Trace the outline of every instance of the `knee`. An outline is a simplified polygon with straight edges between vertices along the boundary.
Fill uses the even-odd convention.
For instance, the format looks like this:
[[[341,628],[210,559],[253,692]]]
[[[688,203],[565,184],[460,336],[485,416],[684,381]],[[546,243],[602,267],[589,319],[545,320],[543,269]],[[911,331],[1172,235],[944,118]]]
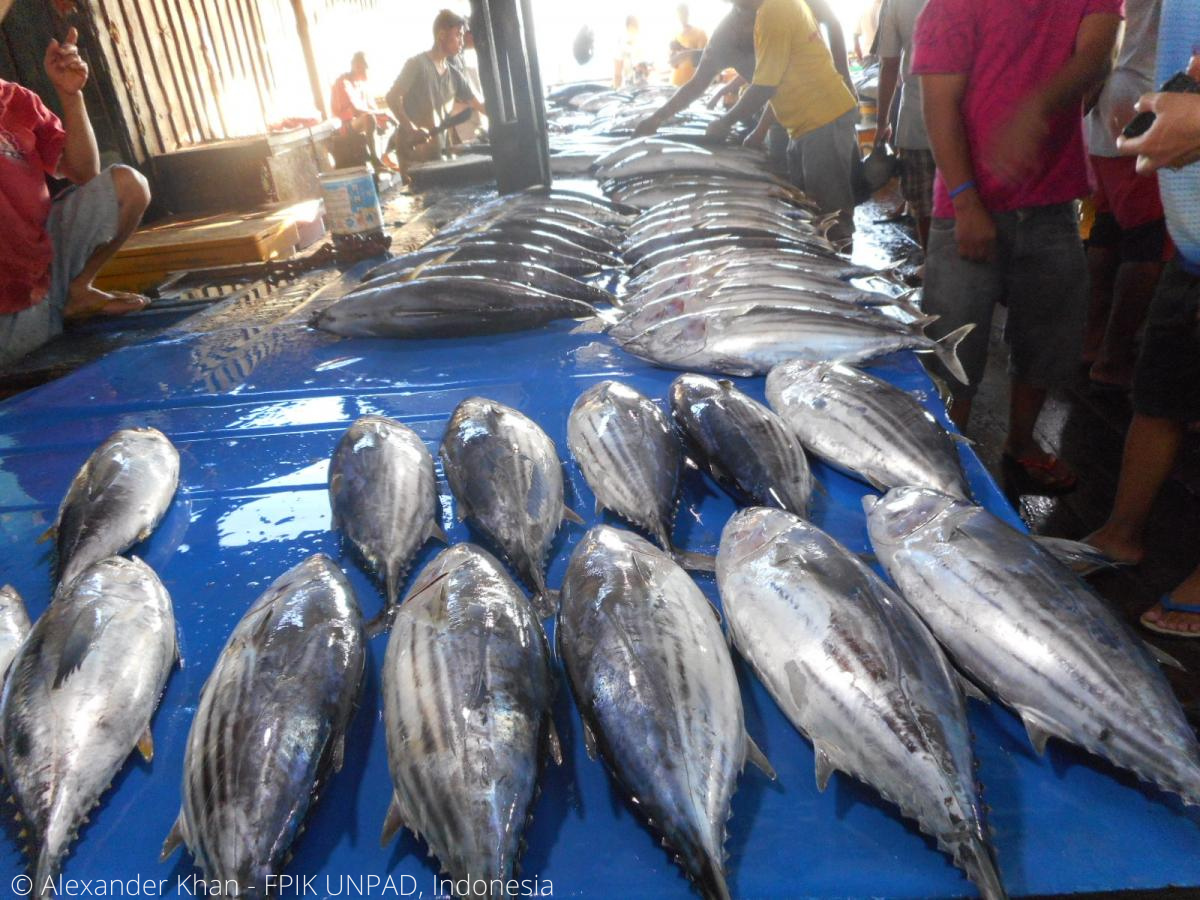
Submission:
[[[119,207],[126,209],[136,209],[139,215],[144,212],[150,203],[151,195],[148,182],[142,174],[129,166],[121,165],[114,165],[111,169],[111,174]]]

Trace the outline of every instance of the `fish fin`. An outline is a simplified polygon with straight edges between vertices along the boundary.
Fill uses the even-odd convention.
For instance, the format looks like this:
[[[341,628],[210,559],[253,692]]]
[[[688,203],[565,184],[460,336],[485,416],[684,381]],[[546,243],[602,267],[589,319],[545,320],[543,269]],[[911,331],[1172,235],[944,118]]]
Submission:
[[[344,764],[345,740],[344,732],[336,735],[331,739],[330,754],[330,765],[334,773],[340,772]]]
[[[545,588],[536,593],[532,600],[533,605],[536,612],[541,619],[549,618],[557,612],[559,605],[559,591]]]
[[[950,438],[954,441],[962,444],[968,447],[973,447],[977,446],[977,442],[964,435],[957,431],[948,431]]]
[[[187,843],[184,821],[182,812],[181,812],[172,827],[161,849],[160,853],[159,862],[163,862],[173,854],[178,847]]]
[[[1040,724],[1032,714],[1027,711],[1018,710],[1033,748],[1039,756],[1044,755],[1047,742],[1052,735],[1047,729]]]
[[[777,780],[777,774],[772,765],[753,739],[747,733],[746,740],[746,760],[757,768],[772,781]]]
[[[1188,671],[1186,667],[1176,658],[1169,654],[1165,651],[1148,641],[1144,640],[1143,642],[1146,648],[1157,661],[1159,663],[1176,669],[1183,672]]]
[[[577,525],[584,526],[586,525],[585,520],[577,513],[575,511],[564,505],[562,516],[565,520]]]
[[[1107,568],[1117,568],[1122,564],[1111,558],[1096,548],[1083,542],[1045,536],[1032,536],[1035,543],[1055,557],[1058,561],[1080,575],[1086,575]]]
[[[556,766],[561,766],[563,762],[563,756],[560,737],[559,736],[551,714],[547,710],[547,745],[550,753],[550,757]]]
[[[448,545],[450,541],[442,525],[437,518],[432,518],[427,526],[426,535],[426,540],[433,539],[443,544]]]
[[[957,349],[960,344],[975,328],[975,323],[968,323],[944,336],[936,342],[933,352],[951,374],[964,385],[970,384],[969,379],[957,355]]]
[[[400,830],[405,827],[404,814],[397,797],[394,792],[383,825],[380,838],[380,847],[386,847]]]
[[[52,688],[57,689],[80,667],[95,643],[96,639],[108,624],[109,618],[102,618],[94,608],[86,608],[78,611],[68,627]]]
[[[607,320],[606,318],[597,315],[593,317],[585,320],[570,330],[569,334],[573,335],[592,334],[597,334],[604,333],[614,323]]]
[[[605,508],[599,497],[596,497],[594,507],[594,513],[597,517],[601,515]]]
[[[389,631],[392,625],[397,607],[393,606],[388,606],[365,625],[365,632],[368,639],[372,639]]]
[[[588,723],[584,720],[583,725],[585,747],[588,757],[593,761],[597,760],[599,756],[597,742],[593,731]]]
[[[154,744],[152,734],[149,725],[148,725],[138,741],[136,746],[146,763],[152,762],[154,755]]]
[[[824,749],[818,744],[814,744],[816,776],[816,782],[819,792],[823,793],[826,789],[831,776],[837,770],[836,767]]]
[[[990,704],[991,700],[982,689],[971,680],[961,673],[956,673],[958,682],[965,696],[985,704]]]
[[[675,560],[681,567],[690,571],[707,572],[716,572],[716,561],[714,556],[690,551],[674,550],[672,554]]]
[[[41,544],[56,539],[58,532],[58,524],[57,522],[49,528],[38,537],[36,541],[37,544]]]

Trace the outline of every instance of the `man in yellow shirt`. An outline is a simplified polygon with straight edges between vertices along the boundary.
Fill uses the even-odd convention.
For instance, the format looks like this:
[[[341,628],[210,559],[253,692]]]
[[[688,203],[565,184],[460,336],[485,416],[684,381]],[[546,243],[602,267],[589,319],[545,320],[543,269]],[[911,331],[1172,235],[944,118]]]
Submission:
[[[677,10],[681,26],[681,32],[670,44],[671,53],[670,62],[673,69],[672,84],[677,87],[686,84],[694,75],[697,63],[708,42],[707,33],[689,23],[689,7],[685,4],[680,4]]]
[[[756,129],[746,140],[747,145],[760,146],[771,124],[778,121],[789,133],[788,161],[790,178],[826,212],[840,212],[839,232],[842,237],[853,234],[854,176],[861,159],[855,128],[858,118],[857,101],[823,40],[814,9],[821,8],[823,22],[831,16],[821,0],[734,0],[735,5],[755,12],[755,42],[756,66],[753,81],[734,108],[708,128],[710,136],[724,137],[737,120],[764,103],[768,104]],[[829,25],[832,37],[842,38],[835,18]],[[840,53],[844,58],[844,41],[839,41]]]

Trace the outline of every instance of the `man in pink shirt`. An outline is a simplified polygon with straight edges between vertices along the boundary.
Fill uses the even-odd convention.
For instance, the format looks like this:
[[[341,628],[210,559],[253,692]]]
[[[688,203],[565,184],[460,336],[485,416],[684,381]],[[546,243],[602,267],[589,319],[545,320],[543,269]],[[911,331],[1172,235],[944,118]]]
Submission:
[[[1071,379],[1078,361],[1088,300],[1087,269],[1073,201],[1090,193],[1081,123],[1082,101],[1106,76],[1123,13],[1122,0],[929,0],[916,25],[913,73],[921,77],[925,119],[938,169],[933,221],[927,258],[924,309],[941,317],[934,327],[941,334],[972,321],[978,326],[958,350],[972,385],[956,391],[950,417],[962,428],[969,417],[972,397],[984,373],[993,311],[998,302],[1008,306],[1005,338],[1010,348],[1010,418],[1004,457],[1007,468],[1027,493],[1060,493],[1074,488],[1075,473],[1038,444],[1033,430],[1049,389]]]
[[[150,200],[147,181],[133,169],[118,165],[101,171],[99,153],[82,94],[89,72],[75,45],[76,29],[70,28],[63,43],[51,40],[45,56],[45,69],[64,114],[60,121],[32,91],[0,78],[0,248],[0,366],[14,360],[51,339],[62,330],[63,321],[101,315],[117,315],[141,309],[150,302],[141,295],[101,291],[92,284],[99,271],[135,230]],[[75,185],[53,201],[45,181],[48,174],[68,179]],[[0,0],[0,18],[8,7]]]

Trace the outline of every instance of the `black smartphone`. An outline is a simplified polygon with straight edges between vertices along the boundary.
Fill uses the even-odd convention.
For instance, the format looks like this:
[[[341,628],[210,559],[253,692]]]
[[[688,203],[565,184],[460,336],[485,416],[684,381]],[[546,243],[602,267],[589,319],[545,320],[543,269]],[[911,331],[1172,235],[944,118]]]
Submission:
[[[1200,93],[1200,83],[1184,72],[1178,72],[1165,82],[1159,91],[1163,92],[1190,93]],[[1122,131],[1122,135],[1126,138],[1135,138],[1144,134],[1153,124],[1156,118],[1154,112],[1146,111],[1136,115]]]

